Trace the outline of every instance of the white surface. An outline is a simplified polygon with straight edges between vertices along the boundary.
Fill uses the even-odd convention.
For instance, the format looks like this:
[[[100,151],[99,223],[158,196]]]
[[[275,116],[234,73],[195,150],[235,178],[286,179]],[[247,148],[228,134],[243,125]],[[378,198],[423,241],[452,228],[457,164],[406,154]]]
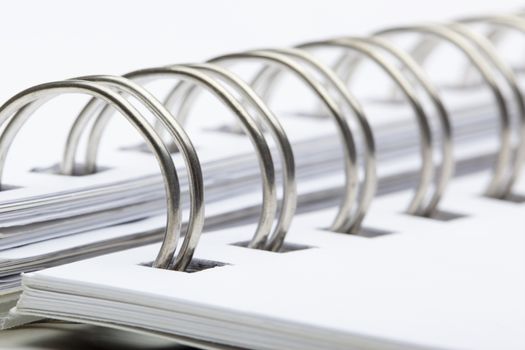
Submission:
[[[231,264],[191,274],[150,268],[137,265],[150,261],[159,247],[150,246],[25,275],[25,292],[18,305],[18,310],[25,313],[68,319],[95,320],[138,327],[162,332],[194,336],[201,339],[260,349],[300,349],[366,347],[372,348],[522,349],[525,345],[525,241],[521,221],[525,209],[523,205],[485,199],[475,194],[481,181],[478,177],[457,181],[450,200],[443,204],[445,210],[462,211],[467,217],[447,222],[407,217],[396,213],[402,194],[380,199],[367,224],[389,229],[396,233],[374,238],[366,238],[315,230],[310,218],[297,218],[287,241],[313,247],[309,249],[279,254],[236,247],[229,244],[248,239],[251,227],[227,230],[206,235],[199,246],[196,257]]]
[[[102,73],[118,74],[136,68],[178,62],[199,61],[221,53],[259,47],[284,46],[310,39],[351,34],[360,34],[395,23],[411,23],[429,20],[442,20],[465,14],[490,13],[510,11],[522,5],[520,1],[500,1],[496,3],[473,1],[456,2],[374,1],[359,4],[339,1],[299,2],[266,1],[259,3],[228,1],[156,2],[154,6],[149,2],[118,2],[94,1],[84,4],[73,4],[64,1],[38,2],[19,1],[5,6],[5,17],[0,25],[1,32],[10,34],[3,42],[4,55],[1,70],[3,81],[0,90],[0,100],[4,100],[20,90],[36,83],[82,75]],[[8,170],[25,165],[54,164],[61,153],[64,133],[77,110],[73,108],[71,113],[55,115],[56,119],[36,118],[27,129],[26,135],[15,143],[18,149],[9,159]],[[502,278],[493,270],[494,266],[486,256],[479,266],[487,268],[488,274],[474,277],[473,286],[485,287],[481,278]],[[403,259],[397,260],[397,252],[385,249],[385,257],[392,255],[392,260],[410,274],[409,264]],[[425,252],[430,251],[428,259],[432,259],[434,250],[423,243],[422,251],[408,251],[406,258],[418,258]],[[455,324],[446,319],[450,332],[441,340],[455,342]],[[437,275],[448,283],[464,271],[460,268],[457,273]],[[498,218],[511,224],[511,213],[506,206]],[[111,141],[115,143],[127,142],[129,135],[113,134]],[[490,248],[500,247],[506,251],[514,247],[507,247],[508,240],[503,239],[502,243],[490,244]],[[481,242],[477,252],[489,255],[492,251]],[[513,327],[498,334],[513,339]],[[470,262],[464,258],[458,262],[465,268],[470,268]],[[434,279],[426,286],[434,293]],[[494,290],[480,288],[483,296]],[[460,259],[460,253],[453,249],[454,259]],[[510,231],[518,230],[522,223],[516,223]],[[468,250],[470,241],[463,246],[458,243],[458,247]],[[411,323],[399,325],[400,334],[404,334],[402,329]],[[512,237],[512,244],[524,244]],[[380,270],[379,265],[372,265],[371,269]],[[349,262],[359,265],[363,261],[359,260]],[[406,218],[398,217],[400,222],[406,223]],[[311,282],[306,276],[301,283]],[[446,246],[457,247],[455,241]],[[489,324],[480,322],[481,326],[488,328]],[[381,225],[390,226],[380,218]],[[485,236],[493,237],[494,232],[489,232]],[[473,227],[459,227],[468,231]],[[499,304],[495,303],[489,307],[497,308]],[[486,221],[494,217],[486,215]],[[462,310],[468,310],[469,303]],[[351,287],[349,293],[356,292]],[[520,286],[516,291],[523,292]],[[448,299],[439,301],[444,304]]]

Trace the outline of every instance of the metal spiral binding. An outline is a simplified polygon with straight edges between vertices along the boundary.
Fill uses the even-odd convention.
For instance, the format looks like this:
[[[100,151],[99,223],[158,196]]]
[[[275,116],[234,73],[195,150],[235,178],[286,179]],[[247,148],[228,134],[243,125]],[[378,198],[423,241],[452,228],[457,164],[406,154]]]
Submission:
[[[432,182],[433,174],[432,138],[429,120],[414,90],[408,81],[397,68],[387,61],[375,50],[373,46],[359,40],[348,38],[344,38],[303,44],[302,47],[321,47],[325,48],[329,47],[346,50],[351,52],[355,51],[365,56],[378,65],[395,83],[401,90],[414,111],[419,129],[420,143],[421,147],[420,152],[422,161],[422,165],[419,184],[407,210],[411,214],[419,214],[423,202]]]
[[[272,233],[261,237],[254,236],[249,246],[258,247],[274,251],[279,251],[284,243],[284,239],[293,218],[297,204],[297,194],[295,174],[295,162],[292,147],[284,130],[275,115],[253,90],[243,81],[233,73],[215,64],[207,63],[190,65],[193,67],[215,75],[226,82],[239,93],[246,103],[256,111],[259,118],[255,120],[263,122],[261,127],[265,127],[269,131],[275,142],[280,153],[283,172],[283,195],[282,204],[277,223],[274,228]],[[183,91],[185,97],[181,102],[179,109],[181,112],[175,114],[179,120],[186,120],[186,116],[179,113],[188,113],[190,108],[187,104],[189,104],[193,101],[197,90],[192,86],[187,87],[185,82],[181,82],[174,88],[170,92],[165,100],[165,104],[169,108],[173,106],[178,98],[179,92]]]
[[[357,122],[364,137],[364,158],[365,168],[363,184],[359,192],[358,203],[353,213],[349,210],[345,223],[339,227],[335,226],[334,230],[341,232],[358,232],[365,215],[377,188],[377,182],[375,148],[375,143],[371,129],[363,110],[359,103],[355,98],[344,86],[341,80],[327,66],[303,49],[294,48],[292,49],[274,49],[270,51],[285,55],[303,64],[318,73],[325,80],[321,83],[326,86],[326,91],[330,93],[334,91],[340,99],[334,98],[333,101],[343,105],[339,107],[341,113],[346,110],[351,111],[353,116]],[[269,92],[280,76],[284,71],[276,67],[269,65],[260,70],[256,75],[251,84],[266,100],[269,99]],[[347,193],[355,190],[352,188],[347,188]],[[336,127],[340,124],[336,123]]]
[[[356,198],[358,181],[357,174],[357,156],[354,142],[354,138],[347,122],[339,108],[326,89],[300,64],[286,55],[268,50],[254,51],[224,55],[211,61],[240,60],[242,61],[249,60],[273,65],[294,75],[320,99],[334,119],[338,128],[339,134],[342,140],[344,156],[345,182],[345,191],[335,219],[330,228],[331,230],[343,232],[347,230],[350,222],[350,214]]]
[[[452,129],[449,115],[436,87],[431,83],[424,70],[424,60],[431,53],[432,45],[423,40],[425,46],[412,52],[406,52],[391,44],[388,39],[395,34],[410,32],[422,33],[453,44],[469,58],[491,89],[498,107],[502,128],[498,162],[486,194],[500,197],[509,191],[521,165],[522,152],[517,152],[514,168],[511,175],[507,175],[511,166],[510,127],[508,108],[487,59],[499,68],[513,90],[521,112],[523,99],[518,97],[519,89],[510,71],[504,69],[502,62],[493,56],[485,43],[480,44],[481,40],[461,24],[448,25],[433,25],[384,29],[367,38],[346,37],[302,44],[293,49],[269,49],[222,55],[207,62],[229,66],[238,61],[256,60],[265,64],[250,84],[262,101],[268,101],[273,86],[280,75],[286,72],[292,73],[314,92],[327,107],[335,121],[341,135],[345,158],[346,190],[335,219],[329,229],[340,232],[357,233],[375,192],[377,186],[374,137],[363,110],[351,93],[347,85],[359,62],[365,57],[379,65],[394,82],[404,95],[413,109],[419,128],[422,165],[420,172],[420,181],[406,212],[414,215],[433,216],[454,172]],[[340,106],[341,101],[352,111],[364,136],[365,148],[365,173],[362,189],[358,188],[356,153],[353,135]],[[419,84],[432,103],[440,122],[441,136],[441,163],[435,167],[433,161],[433,136],[431,132],[429,118],[413,87],[415,83]],[[181,122],[185,121],[195,96],[195,87],[181,82],[172,90],[165,101],[166,107],[171,110],[179,102],[178,109],[174,114]],[[287,184],[284,180],[283,197],[284,203],[275,233],[265,237],[280,237],[280,244],[271,244],[265,249],[278,250],[284,239],[285,231],[289,226],[293,214],[286,204],[287,195]],[[315,50],[321,48],[339,48],[345,52],[335,68],[330,68],[315,57]],[[283,143],[275,136],[275,125],[269,124],[263,115],[263,127],[270,129],[284,160]],[[499,20],[509,26],[519,26],[523,21],[515,16],[511,19]],[[402,67],[397,68],[384,58],[385,54],[394,57]],[[253,97],[246,96],[247,86],[243,81],[244,99],[253,104]],[[319,81],[308,70],[313,70],[325,80]],[[272,115],[269,107],[265,105],[267,115]],[[226,71],[222,68],[223,80]],[[241,85],[237,78],[236,85]]]
[[[200,90],[208,91],[230,110],[254,146],[262,179],[262,207],[256,230],[248,247],[279,252],[283,246],[297,207],[297,184],[293,148],[279,120],[270,107],[271,93],[282,74],[289,74],[310,90],[328,111],[328,116],[336,125],[343,152],[345,188],[330,230],[348,233],[358,233],[377,189],[376,153],[374,133],[359,101],[351,92],[350,83],[361,62],[370,61],[384,72],[411,107],[418,127],[421,163],[418,184],[406,210],[410,215],[433,216],[454,172],[452,129],[450,117],[439,91],[426,74],[425,63],[440,43],[449,43],[471,62],[469,69],[478,73],[494,98],[500,125],[497,161],[485,194],[497,198],[508,198],[525,161],[525,100],[513,70],[500,56],[494,47],[509,30],[525,35],[525,20],[522,14],[467,18],[450,23],[387,28],[373,33],[368,37],[343,37],[304,43],[292,48],[274,48],[227,54],[212,58],[205,63],[177,65],[142,69],[121,76],[89,76],[35,86],[17,94],[0,107],[0,179],[10,145],[25,122],[38,108],[57,95],[78,92],[92,96],[75,120],[68,136],[60,168],[61,174],[76,175],[75,161],[82,135],[87,132],[88,142],[81,173],[96,173],[99,144],[114,108],[138,130],[154,152],[162,172],[166,194],[167,218],[165,235],[154,267],[185,270],[191,261],[204,224],[204,190],[202,173],[197,153],[183,126]],[[181,192],[175,166],[169,151],[173,146],[180,152],[185,163],[189,182],[190,210],[186,231],[182,234]],[[163,102],[158,101],[143,85],[159,79],[168,79],[176,82]],[[261,63],[262,67],[250,82],[243,81],[231,69],[235,63],[248,61]],[[282,172],[282,204],[279,210],[275,165],[265,133],[271,136],[278,150]],[[355,121],[361,135],[364,165],[363,179],[359,179],[357,146],[349,123],[350,117]],[[399,48],[390,40],[405,33],[419,34],[421,38],[410,52]],[[439,121],[440,134],[432,134],[430,118],[420,99],[419,90],[429,99]],[[511,92],[518,115],[517,140],[514,145],[509,102],[504,93],[505,88]],[[336,50],[341,54],[334,66],[322,61],[317,55],[318,50]],[[128,101],[129,96],[140,103],[156,118],[151,123]],[[470,25],[480,23],[487,25],[490,31],[484,36],[472,31]],[[440,164],[434,164],[434,144],[440,144]],[[178,240],[182,235],[183,241],[179,248]]]
[[[158,162],[163,176],[166,195],[167,219],[164,240],[158,255],[154,263],[156,267],[184,270],[190,262],[201,232],[204,216],[202,196],[203,189],[202,176],[199,161],[194,151],[188,161],[192,174],[190,181],[194,190],[192,203],[195,207],[192,228],[188,231],[181,248],[175,256],[177,244],[181,229],[181,219],[180,186],[175,166],[163,139],[146,118],[127,100],[119,92],[125,92],[137,97],[141,102],[154,101],[151,96],[143,95],[140,88],[120,77],[99,76],[81,78],[38,85],[21,92],[10,99],[0,107],[0,124],[6,125],[0,137],[0,170],[2,169],[10,146],[20,129],[33,113],[49,100],[59,95],[69,93],[83,93],[112,106],[130,122],[144,138],[153,151]],[[162,120],[171,131],[175,132],[176,128],[170,127],[174,124],[172,118]],[[192,150],[191,142],[186,145]],[[153,103],[147,106],[154,108]]]
[[[414,82],[419,84],[428,96],[439,118],[442,139],[441,146],[442,159],[441,165],[437,167],[438,172],[435,177],[434,194],[424,196],[429,198],[427,203],[421,202],[419,208],[415,211],[411,211],[409,206],[408,212],[416,215],[427,216],[431,216],[435,212],[440,199],[445,189],[453,174],[454,168],[452,136],[451,124],[449,119],[449,115],[436,89],[419,65],[410,56],[387,41],[381,38],[372,36],[363,38],[350,38],[355,42],[360,42],[371,47],[375,47],[394,57],[401,65],[399,72],[409,73],[407,78],[413,78]],[[363,55],[355,56],[348,52],[341,57],[334,68],[346,83],[350,81],[363,59]],[[426,124],[431,124],[425,112]]]
[[[522,36],[525,36],[525,22],[524,18],[516,15],[507,15],[505,16],[479,17],[462,19],[457,23],[472,24],[482,23],[490,26],[493,29],[485,36],[476,35],[476,40],[482,42],[483,50],[489,57],[487,58],[492,61],[496,68],[510,87],[517,106],[519,117],[519,132],[513,167],[502,196],[504,198],[511,196],[514,183],[519,176],[525,161],[525,107],[522,87],[517,84],[515,74],[512,68],[507,64],[501,60],[500,56],[495,49],[499,41],[510,31],[516,32]]]
[[[386,29],[378,32],[377,35],[383,35],[401,33],[418,33],[430,36],[435,40],[440,40],[451,44],[462,52],[480,74],[492,93],[498,109],[501,128],[500,135],[500,143],[497,160],[497,163],[489,184],[485,192],[487,196],[501,198],[507,185],[505,180],[508,172],[508,168],[512,166],[511,128],[509,111],[502,90],[498,85],[496,76],[493,73],[489,64],[481,52],[464,36],[448,26],[435,24],[437,25],[425,25],[410,27],[402,27]],[[436,41],[415,46],[412,56],[419,62],[424,63]]]

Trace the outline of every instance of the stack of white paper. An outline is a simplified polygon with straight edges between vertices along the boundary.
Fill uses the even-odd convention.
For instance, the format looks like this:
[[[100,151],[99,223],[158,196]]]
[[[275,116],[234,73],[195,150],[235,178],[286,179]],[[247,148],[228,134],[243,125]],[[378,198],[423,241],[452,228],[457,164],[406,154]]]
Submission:
[[[146,266],[155,256],[158,245],[144,247],[25,275],[23,295],[15,311],[20,314],[70,320],[150,333],[203,347],[218,348],[222,345],[254,349],[346,349],[350,347],[377,349],[411,349],[436,348],[459,349],[522,349],[525,345],[523,334],[525,327],[525,240],[520,223],[525,207],[521,204],[483,198],[477,193],[484,182],[481,176],[456,181],[450,190],[454,192],[441,208],[460,215],[456,220],[442,221],[395,214],[406,193],[397,193],[377,200],[364,226],[390,233],[372,238],[334,233],[316,229],[331,213],[325,212],[297,217],[287,240],[291,251],[276,253],[239,247],[236,243],[249,239],[253,226],[214,232],[204,236],[195,258],[200,267],[210,267],[193,273],[156,269]]]

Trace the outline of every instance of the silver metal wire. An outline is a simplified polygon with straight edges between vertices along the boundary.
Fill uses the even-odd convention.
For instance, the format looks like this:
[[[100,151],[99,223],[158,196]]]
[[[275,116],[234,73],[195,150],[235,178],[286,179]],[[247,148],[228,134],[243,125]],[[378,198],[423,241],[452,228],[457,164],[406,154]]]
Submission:
[[[420,145],[420,153],[422,161],[419,183],[406,211],[411,214],[418,215],[422,215],[424,207],[424,200],[432,182],[433,174],[432,134],[427,116],[418,99],[416,93],[410,84],[396,67],[382,57],[372,45],[356,40],[345,38],[304,44],[299,47],[310,47],[339,48],[358,52],[364,55],[375,63],[391,78],[404,94],[414,112],[419,127]]]
[[[484,37],[471,30],[465,25],[458,23],[452,23],[450,27],[471,41],[476,47],[486,58],[489,63],[498,71],[505,82],[509,86],[517,106],[518,113],[519,137],[513,162],[511,166],[505,186],[502,190],[502,198],[508,197],[511,193],[514,184],[525,159],[525,101],[523,97],[523,92],[518,83],[514,73],[510,67],[504,62],[500,58],[493,45]]]
[[[176,246],[181,227],[180,187],[176,169],[170,154],[161,137],[142,114],[137,111],[125,98],[105,85],[82,80],[68,80],[34,86],[19,93],[0,106],[0,125],[7,124],[0,137],[0,173],[4,166],[8,151],[17,133],[32,114],[42,105],[50,99],[65,93],[81,93],[89,95],[101,100],[110,105],[123,115],[138,131],[144,138],[153,151],[158,162],[163,176],[166,195],[167,220],[164,241],[155,262],[156,266],[166,268],[170,266]],[[191,260],[192,251],[185,252],[190,255],[182,260]]]
[[[277,207],[275,173],[273,161],[268,144],[262,131],[259,126],[245,109],[223,86],[208,75],[197,69],[188,66],[176,65],[178,66],[163,67],[144,69],[125,74],[126,78],[141,82],[159,79],[183,79],[199,86],[210,92],[220,100],[239,120],[243,128],[248,135],[255,148],[258,157],[262,180],[263,196],[261,214],[254,236],[249,246],[255,248],[263,248],[267,238],[271,231],[273,219],[276,215]],[[111,111],[103,109],[94,122],[88,138],[88,143],[86,157],[86,163],[88,170],[93,169],[96,163],[97,151],[103,133],[111,115]],[[84,125],[92,115],[82,114],[76,118],[88,119],[84,121],[80,121],[74,125]],[[70,135],[82,135],[81,131],[71,129]],[[75,137],[73,143],[79,143],[80,139]]]
[[[482,24],[486,25],[486,31],[482,34],[495,46],[511,31],[518,32],[519,34],[523,34],[523,26],[525,22],[525,18],[516,13],[512,15],[482,16],[461,18],[454,21],[454,23],[461,23],[469,25],[478,24]],[[472,67],[467,66],[466,77],[473,71]]]
[[[204,191],[202,171],[197,153],[190,139],[184,130],[176,121],[166,108],[151,94],[139,85],[128,79],[116,76],[86,76],[77,79],[95,82],[105,84],[115,89],[119,92],[129,94],[139,101],[155,116],[155,120],[162,124],[165,129],[169,133],[171,141],[175,143],[182,154],[187,170],[187,174],[189,187],[190,211],[183,242],[178,254],[176,252],[177,244],[170,245],[166,244],[166,251],[162,253],[162,257],[167,256],[176,257],[170,264],[170,269],[181,270],[186,269],[197,246],[204,223]],[[159,267],[164,258],[158,258],[154,263],[154,267]],[[69,143],[68,141],[64,150],[67,151]]]
[[[485,192],[486,196],[501,198],[505,195],[507,170],[511,164],[512,156],[511,138],[512,132],[510,122],[510,118],[503,94],[498,85],[490,66],[486,61],[482,54],[464,37],[445,25],[439,25],[425,25],[390,28],[374,33],[377,35],[383,35],[399,33],[417,33],[431,36],[435,40],[442,40],[451,44],[464,54],[480,74],[483,80],[489,88],[495,100],[499,114],[501,128],[499,133],[500,143],[495,169]],[[428,42],[419,46],[411,53],[418,63],[422,63],[436,42]]]
[[[519,120],[519,138],[514,161],[514,167],[509,177],[504,195],[506,197],[512,194],[512,190],[515,182],[522,170],[525,159],[525,102],[523,96],[523,90],[517,82],[516,76],[511,68],[505,63],[501,59],[495,48],[485,42],[482,37],[477,36],[477,41],[482,43],[485,53],[500,72],[507,83],[510,87],[518,108]],[[496,45],[503,32],[507,30],[517,32],[523,36],[525,35],[525,20],[518,16],[491,16],[489,17],[480,17],[463,19],[458,22],[467,24],[476,23],[485,23],[493,27],[495,30],[485,36]]]
[[[285,72],[291,73],[309,88],[328,110],[336,125],[344,153],[345,190],[330,230],[357,234],[377,188],[376,159],[374,135],[361,106],[346,85],[364,57],[380,67],[394,83],[413,109],[419,130],[421,165],[419,181],[406,211],[413,215],[432,216],[454,172],[452,130],[449,115],[437,91],[421,67],[440,42],[450,43],[465,55],[491,91],[498,109],[500,125],[499,137],[500,143],[495,169],[485,192],[489,197],[504,198],[509,196],[525,160],[525,99],[513,71],[500,57],[488,39],[470,30],[465,24],[483,22],[497,28],[487,36],[497,42],[501,36],[500,28],[513,29],[525,35],[525,21],[517,16],[495,16],[465,19],[460,22],[444,25],[409,26],[385,29],[367,38],[348,37],[302,44],[292,49],[269,49],[222,55],[202,64],[178,65],[138,70],[121,77],[109,76],[91,76],[39,85],[19,93],[0,107],[0,127],[4,126],[0,138],[0,181],[10,145],[25,122],[38,108],[59,94],[77,92],[92,96],[79,115],[69,133],[60,169],[63,174],[75,175],[75,160],[82,135],[94,117],[89,134],[83,173],[94,173],[96,169],[99,145],[114,107],[140,132],[154,152],[163,175],[167,206],[166,233],[153,266],[183,270],[190,264],[204,224],[204,188],[201,168],[195,148],[182,127],[200,88],[207,90],[233,112],[256,150],[262,181],[262,209],[256,230],[248,247],[276,251],[281,250],[297,206],[297,191],[295,162],[290,142],[278,119],[266,104],[275,83]],[[171,143],[180,151],[187,170],[190,196],[190,210],[187,228],[180,249],[178,243],[182,224],[179,180],[169,150]],[[428,116],[414,89],[416,82],[431,102],[439,117],[441,136],[441,163],[435,169],[433,139]],[[220,65],[249,60],[259,61],[265,64],[249,85]],[[362,187],[359,182],[355,142],[345,114],[350,109],[363,135],[365,172]],[[511,90],[519,113],[519,137],[515,154],[512,143],[512,129],[508,107],[499,83],[500,76]],[[163,104],[145,89],[133,81],[144,83],[159,79],[179,79],[178,84],[171,90]],[[279,151],[283,175],[282,208],[278,206],[274,163],[265,135],[264,130],[269,131]],[[409,55],[381,37],[399,33],[417,33],[425,36]],[[322,48],[339,48],[345,51],[334,72],[307,51]],[[155,127],[125,99],[127,95],[140,102],[155,118]],[[402,67],[398,68],[383,57],[384,52],[396,59]],[[170,137],[169,143],[162,138],[166,133]],[[227,88],[234,90],[240,97],[235,97]],[[174,116],[170,111],[179,102]]]
[[[344,156],[345,184],[346,189],[336,215],[336,217],[330,228],[332,231],[343,232],[348,232],[351,221],[350,217],[357,193],[358,177],[357,179],[356,151],[353,137],[349,125],[337,105],[330,96],[327,90],[320,84],[297,62],[286,55],[266,50],[258,50],[241,53],[228,54],[214,58],[210,61],[217,63],[232,63],[236,61],[257,61],[273,65],[291,73],[301,81],[317,96],[328,110],[331,116],[335,119],[339,134],[342,140]]]
[[[352,114],[358,124],[363,136],[364,166],[365,164],[363,185],[359,195],[358,204],[353,214],[346,225],[349,229],[345,232],[352,233],[358,233],[362,222],[365,216],[377,188],[376,160],[375,149],[375,143],[372,131],[365,114],[360,104],[344,85],[334,72],[308,52],[302,49],[292,48],[290,49],[273,49],[269,50],[295,59],[299,62],[309,67],[319,74],[322,78],[328,91],[332,89],[340,99],[343,105],[341,110],[346,107]],[[250,85],[254,86],[257,92],[268,100],[270,92],[280,76],[284,73],[282,69],[271,65],[267,65],[260,70],[252,81]]]
[[[206,63],[204,64],[192,64],[191,67],[207,72],[216,76],[231,86],[241,97],[249,105],[245,106],[255,109],[265,128],[269,131],[277,146],[280,156],[283,174],[283,196],[282,203],[277,223],[274,227],[273,231],[267,238],[264,249],[275,251],[279,251],[284,243],[285,237],[294,215],[297,204],[297,189],[295,171],[295,162],[292,147],[284,130],[275,115],[253,90],[250,86],[233,73],[226,69],[215,64]],[[178,120],[186,120],[187,116],[183,113],[188,113],[191,107],[187,105],[195,101],[197,90],[194,85],[185,82],[181,82],[174,87],[168,94],[165,100],[164,105],[171,110],[175,106],[176,102],[180,102],[178,110],[182,112],[174,114]],[[184,95],[181,99],[179,95]]]
[[[371,37],[353,37],[350,39],[360,42],[366,43],[376,47],[386,52],[397,60],[402,66],[400,71],[410,73],[406,78],[413,78],[414,82],[420,85],[423,92],[427,95],[437,114],[439,120],[442,140],[441,145],[441,163],[437,168],[437,173],[434,177],[435,181],[434,191],[432,195],[428,196],[428,201],[423,206],[420,212],[422,216],[431,216],[436,210],[439,203],[454,172],[453,140],[452,135],[452,129],[449,114],[438,92],[418,63],[409,55],[382,38],[373,36]],[[363,59],[362,55],[354,55],[347,51],[337,62],[335,70],[344,82],[348,84],[353,75],[356,71]]]

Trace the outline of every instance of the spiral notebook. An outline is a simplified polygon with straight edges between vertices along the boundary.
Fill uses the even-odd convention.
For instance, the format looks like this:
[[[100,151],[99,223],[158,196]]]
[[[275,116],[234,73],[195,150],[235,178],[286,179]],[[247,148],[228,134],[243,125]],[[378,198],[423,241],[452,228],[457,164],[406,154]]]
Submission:
[[[95,255],[158,241],[164,232],[162,220],[146,220],[151,216],[162,214],[165,207],[165,194],[154,156],[142,145],[104,152],[98,165],[96,155],[101,131],[88,131],[90,143],[83,162],[76,164],[73,156],[87,117],[94,116],[94,102],[90,101],[81,111],[69,133],[64,155],[59,165],[28,163],[27,168],[5,176],[9,191],[3,191],[2,211],[3,229],[0,241],[0,297],[10,306],[20,290],[20,273],[32,271]],[[214,105],[199,113],[218,117],[193,129],[190,135],[202,166],[202,179],[206,194],[208,229],[256,220],[260,201],[260,167],[248,137],[244,137],[230,115],[218,115]],[[274,162],[275,172],[282,172],[284,167],[296,167],[299,211],[330,206],[339,200],[339,194],[344,188],[344,168],[351,176],[338,133],[338,125],[321,109],[308,109],[300,103],[299,109],[281,110],[277,112],[293,150],[294,163]],[[367,121],[373,128],[377,161],[381,166],[374,170],[374,161],[368,161],[366,173],[378,172],[378,194],[412,186],[417,180],[418,133],[420,129],[413,121],[414,106],[407,106],[393,98],[365,101]],[[457,174],[469,173],[488,167],[491,161],[491,137],[499,122],[494,104],[486,101],[486,90],[474,88],[444,91],[450,114],[454,116],[455,138],[459,146],[456,155]],[[267,52],[257,55],[262,62],[276,58],[287,64],[294,57],[309,63],[310,73],[299,70],[295,75],[313,80],[314,73],[321,74],[331,82],[326,89],[314,81],[313,91],[327,91],[321,97],[309,96],[312,101],[327,106],[341,105],[341,111],[332,111],[332,116],[348,116],[349,123],[354,112],[363,114],[360,102],[352,99],[344,86],[329,68],[306,53],[296,50]],[[182,208],[188,209],[189,184],[182,155],[173,151],[173,158],[179,176]],[[123,78],[107,77],[85,77],[85,84],[118,84]],[[370,158],[371,146],[359,147],[360,135],[354,134],[357,158]],[[173,108],[174,97],[167,97],[165,104],[178,113],[182,121],[189,109],[187,104]],[[270,89],[271,81],[263,84],[264,76],[259,79],[259,94],[267,95],[278,87]],[[280,146],[266,133],[271,154],[278,160]],[[368,176],[367,193],[360,210],[364,211],[374,186],[372,176]],[[103,129],[109,114],[106,109],[98,118],[93,130]],[[55,86],[72,82],[57,82],[32,88],[25,92],[46,91]],[[10,127],[2,142],[9,144],[20,127],[16,125]],[[135,85],[135,94],[160,105],[147,91],[138,90]],[[294,88],[285,94],[291,101],[304,101]],[[178,85],[168,96],[185,95],[188,87]],[[59,104],[47,114],[66,113],[63,105]],[[181,67],[163,67],[164,74],[175,74]],[[136,75],[161,74],[150,69],[129,74]],[[429,111],[418,113],[432,122],[432,103]],[[148,224],[130,225],[125,223],[142,219]],[[427,187],[429,157],[425,155]],[[201,70],[218,70],[217,66],[208,65]],[[345,143],[350,150],[353,141],[347,137]],[[168,148],[174,151],[173,141],[168,140]],[[22,120],[28,117],[28,112],[20,112]],[[331,179],[325,182],[316,181],[321,177]],[[157,107],[157,113],[170,113]],[[424,123],[421,127],[426,130],[430,127]],[[250,89],[243,85],[245,95]],[[475,119],[477,128],[470,127]],[[121,224],[117,229],[107,227]],[[287,140],[281,140],[281,149]],[[74,174],[84,176],[64,176]]]
[[[9,146],[26,119],[52,97],[73,92],[91,96],[72,126],[60,166],[44,166],[14,177],[24,188],[6,191],[6,224],[19,233],[6,234],[0,258],[0,274],[6,305],[12,306],[20,289],[20,273],[24,272],[22,298],[1,324],[5,327],[44,316],[153,334],[202,348],[245,348],[264,349],[301,348],[523,348],[525,319],[523,238],[518,222],[524,209],[520,173],[525,156],[525,105],[522,92],[522,67],[514,45],[525,34],[525,21],[518,15],[466,19],[452,23],[399,27],[379,31],[367,38],[345,37],[305,43],[290,49],[268,49],[221,55],[203,64],[183,64],[138,70],[121,76],[89,76],[35,86],[16,95],[0,107],[2,166]],[[100,141],[113,107],[147,142],[111,152],[101,162],[97,160]],[[200,112],[208,122],[193,129],[185,123],[199,87],[236,118],[221,119],[211,101]],[[140,84],[169,79],[182,82],[169,88],[162,103]],[[75,158],[83,132],[89,135],[84,160],[77,165]],[[136,246],[140,247],[32,273],[39,269]],[[42,185],[44,176],[57,185],[49,189]],[[285,108],[274,108],[272,102],[280,98]]]

